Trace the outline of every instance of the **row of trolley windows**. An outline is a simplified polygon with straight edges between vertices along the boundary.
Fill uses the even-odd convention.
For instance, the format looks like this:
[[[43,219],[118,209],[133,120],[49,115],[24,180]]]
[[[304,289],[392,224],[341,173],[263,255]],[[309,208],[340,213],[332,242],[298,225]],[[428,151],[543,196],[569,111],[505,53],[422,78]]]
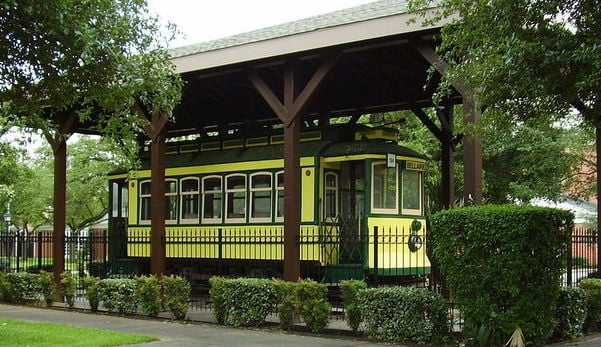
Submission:
[[[217,223],[272,222],[282,222],[284,215],[284,178],[283,171],[275,173],[265,172],[250,174],[233,174],[225,176],[187,177],[179,179],[166,179],[165,195],[166,201],[166,210],[165,219],[167,223],[176,223],[179,218],[180,223],[196,223],[200,222],[208,224]],[[374,162],[372,166],[371,193],[371,213],[422,215],[422,175],[420,171],[402,170],[400,176],[398,166],[388,167],[386,162]],[[326,172],[324,180],[323,218],[335,218],[340,211],[339,200],[339,175],[335,172]],[[150,180],[140,182],[139,204],[140,208],[140,223],[150,223],[151,197]],[[247,217],[247,198],[250,212]],[[400,194],[399,187],[403,187]],[[399,199],[401,204],[399,211]]]
[[[165,218],[167,223],[177,223],[178,211],[180,223],[198,223],[199,219],[204,223],[221,223],[225,217],[225,223],[242,223],[247,221],[247,195],[249,202],[249,211],[248,222],[271,222],[274,218],[273,210],[275,213],[275,221],[283,221],[284,209],[284,177],[283,172],[271,173],[257,173],[249,175],[241,174],[234,174],[226,176],[208,176],[201,179],[197,177],[187,177],[179,180],[179,192],[177,179],[166,179],[165,195],[166,199],[166,213]],[[151,197],[150,180],[140,182],[140,223],[150,223]]]

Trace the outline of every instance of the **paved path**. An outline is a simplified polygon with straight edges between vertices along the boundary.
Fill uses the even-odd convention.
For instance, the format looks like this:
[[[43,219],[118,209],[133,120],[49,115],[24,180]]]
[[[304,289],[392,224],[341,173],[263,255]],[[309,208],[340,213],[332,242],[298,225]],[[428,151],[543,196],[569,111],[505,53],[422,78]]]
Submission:
[[[76,326],[118,331],[157,336],[161,340],[153,342],[136,345],[145,347],[174,346],[236,346],[265,347],[276,346],[297,347],[314,346],[333,347],[337,346],[354,347],[383,347],[392,345],[372,342],[343,336],[323,337],[283,332],[276,329],[272,331],[267,330],[235,329],[208,323],[180,323],[167,320],[136,318],[126,318],[100,313],[96,314],[64,310],[0,304],[0,317],[33,321],[66,324]],[[578,340],[550,345],[556,347],[578,346],[583,347],[601,347],[601,333]]]
[[[42,322],[61,323],[75,326],[95,328],[157,336],[161,340],[137,345],[147,347],[170,346],[253,346],[261,347],[278,346],[294,347],[317,346],[333,346],[382,347],[386,345],[346,337],[328,338],[288,333],[277,330],[273,331],[261,330],[237,329],[229,328],[207,323],[180,323],[150,319],[141,319],[125,318],[111,315],[74,312],[58,309],[38,308],[0,304],[0,316],[8,318]]]

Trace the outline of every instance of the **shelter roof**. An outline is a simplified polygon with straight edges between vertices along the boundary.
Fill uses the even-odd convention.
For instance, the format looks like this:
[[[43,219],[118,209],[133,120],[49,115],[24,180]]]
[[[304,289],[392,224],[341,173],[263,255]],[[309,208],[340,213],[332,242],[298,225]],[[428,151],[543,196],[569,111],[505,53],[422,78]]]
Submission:
[[[203,137],[216,132],[223,134],[249,129],[271,128],[282,123],[249,78],[249,70],[259,75],[279,99],[283,101],[285,71],[291,62],[295,63],[296,80],[301,88],[306,85],[325,59],[336,57],[335,66],[304,113],[303,121],[307,124],[315,124],[317,120],[418,107],[429,106],[438,81],[429,71],[431,66],[415,47],[416,43],[434,46],[440,26],[423,26],[419,16],[407,13],[407,0],[381,0],[367,4],[207,42],[170,50],[172,60],[185,83],[181,104],[174,111],[173,120],[168,137],[197,134]]]

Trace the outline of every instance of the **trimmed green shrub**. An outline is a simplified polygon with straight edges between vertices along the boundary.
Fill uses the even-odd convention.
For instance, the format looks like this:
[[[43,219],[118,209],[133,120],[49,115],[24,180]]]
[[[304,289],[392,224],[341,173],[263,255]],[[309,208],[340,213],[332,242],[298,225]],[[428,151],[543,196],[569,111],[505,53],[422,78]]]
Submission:
[[[98,284],[98,291],[100,300],[109,312],[117,312],[121,314],[132,314],[137,312],[138,303],[134,295],[136,284],[135,279],[102,279]]]
[[[587,315],[587,308],[586,293],[582,288],[574,287],[561,287],[560,294],[557,303],[555,314],[556,325],[555,326],[553,336],[557,339],[571,339],[581,337],[583,334],[583,329]]]
[[[29,300],[38,300],[41,292],[39,277],[39,275],[25,272],[20,272],[18,273],[9,273],[5,274],[5,300],[10,303],[22,304]]]
[[[536,344],[542,343],[552,334],[554,325],[553,317],[560,288],[559,279],[566,260],[567,246],[570,240],[570,231],[573,225],[573,214],[568,211],[540,207],[505,205],[486,205],[446,210],[432,215],[430,220],[433,239],[434,254],[449,287],[465,318],[465,331],[481,337],[480,342],[487,345],[501,341],[506,341],[516,328],[521,328],[527,341]]]
[[[176,320],[181,320],[185,319],[188,309],[191,292],[191,287],[189,282],[185,278],[177,276],[165,276],[160,281],[161,287],[162,285],[165,304]]]
[[[40,286],[41,293],[45,302],[48,307],[52,306],[55,300],[56,296],[56,285],[54,279],[53,273],[41,270],[38,278]]]
[[[358,307],[365,326],[365,332],[368,337],[388,342],[396,342],[438,343],[444,341],[448,337],[449,328],[446,303],[441,295],[423,288],[409,287],[383,287],[365,289],[358,291],[357,296]]]
[[[90,306],[91,312],[97,312],[100,300],[99,286],[100,278],[92,276],[88,276],[83,278],[83,285],[85,289],[86,297]]]
[[[297,305],[295,290],[296,286],[296,282],[290,282],[274,279],[273,282],[276,294],[276,301],[277,303],[276,308],[281,328],[285,330],[292,330],[294,326],[295,318],[300,316]]]
[[[209,293],[211,300],[211,305],[212,311],[216,319],[217,323],[225,325],[227,320],[228,314],[228,308],[226,304],[225,292],[225,288],[227,279],[220,277],[216,276],[209,279],[210,287]]]
[[[358,305],[358,301],[357,297],[359,290],[367,288],[367,284],[363,281],[359,280],[342,280],[340,288],[345,310],[345,314],[346,320],[348,324],[352,331],[356,333],[358,330],[362,320],[360,311]]]
[[[68,305],[68,307],[72,309],[74,306],[74,301],[77,283],[75,278],[70,271],[66,271],[60,274],[60,280],[63,293],[65,300]]]
[[[327,293],[327,288],[325,285],[309,280],[297,282],[295,292],[296,300],[302,319],[305,323],[311,332],[318,333],[322,332],[328,324],[331,307],[326,297]]]
[[[585,329],[588,331],[597,331],[601,330],[601,279],[595,278],[585,278],[580,281],[580,287],[585,291],[586,295],[587,314],[585,322]]]
[[[245,326],[259,326],[264,324],[266,316],[273,307],[275,303],[275,290],[272,282],[266,279],[252,278],[239,278],[235,279],[228,279],[223,284],[223,292],[224,304],[227,309],[227,314],[225,318],[225,324],[236,327]]]
[[[5,302],[5,296],[6,286],[5,273],[1,271],[0,272],[0,302]]]
[[[144,314],[151,316],[157,316],[161,308],[161,293],[159,281],[155,276],[141,276],[135,278],[136,285],[134,293],[139,305],[140,311]]]

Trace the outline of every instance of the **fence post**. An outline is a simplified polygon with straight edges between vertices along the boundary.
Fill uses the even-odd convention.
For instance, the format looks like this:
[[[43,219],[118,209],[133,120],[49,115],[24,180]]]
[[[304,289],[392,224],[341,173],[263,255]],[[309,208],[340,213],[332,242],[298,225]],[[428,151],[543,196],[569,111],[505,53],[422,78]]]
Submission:
[[[22,253],[20,248],[21,248],[20,236],[18,230],[15,234],[16,248],[15,252],[16,258],[16,271],[19,272],[20,272],[20,253]]]
[[[223,245],[222,234],[222,228],[218,228],[218,260],[219,258],[218,265],[218,272],[221,277],[222,274],[222,255],[223,257],[222,249]]]
[[[568,245],[567,256],[567,264],[566,283],[567,287],[572,285],[573,267],[573,260],[572,262],[573,253],[572,249],[574,241],[574,236],[573,229],[571,229],[570,232],[570,236]]]
[[[376,285],[378,285],[379,279],[378,266],[379,268],[378,259],[378,226],[374,226],[374,247],[373,251],[374,261],[374,280]]]

